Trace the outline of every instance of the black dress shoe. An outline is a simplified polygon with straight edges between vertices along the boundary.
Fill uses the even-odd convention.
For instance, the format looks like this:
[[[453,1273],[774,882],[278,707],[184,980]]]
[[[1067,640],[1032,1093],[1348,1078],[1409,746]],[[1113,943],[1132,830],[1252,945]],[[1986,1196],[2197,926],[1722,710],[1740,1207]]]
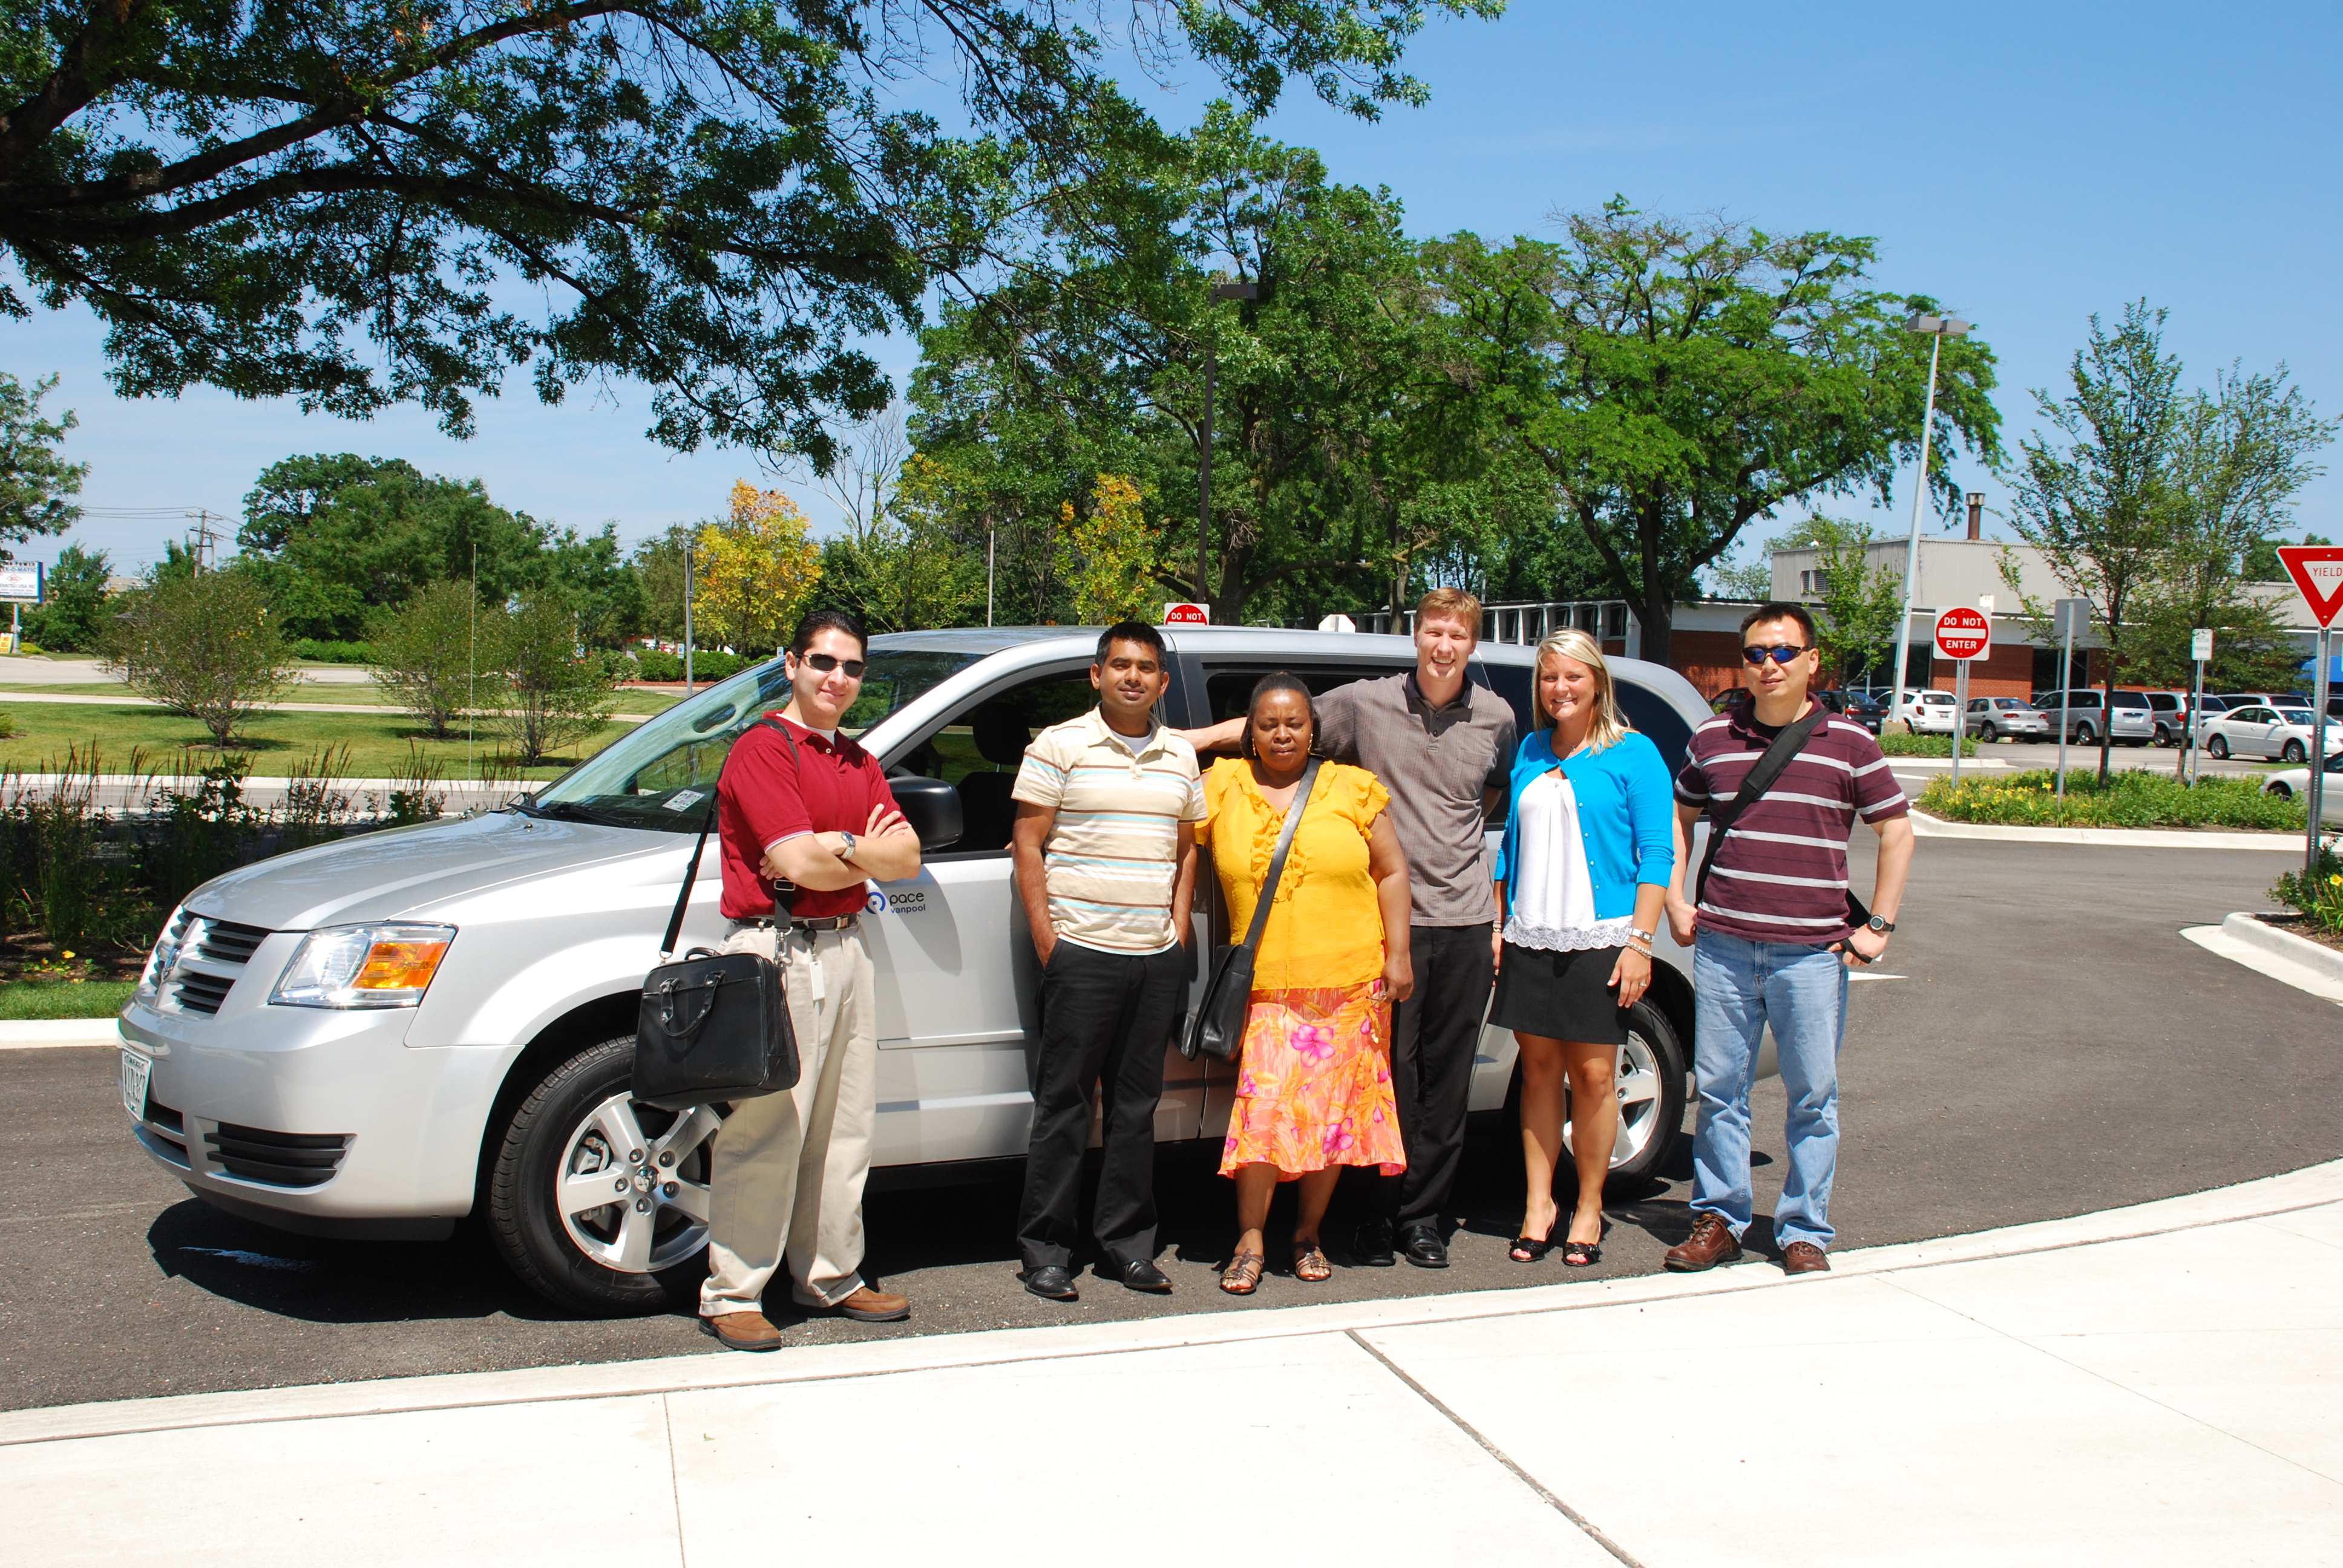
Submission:
[[[1363,1222],[1356,1231],[1353,1247],[1353,1261],[1357,1266],[1378,1267],[1392,1267],[1395,1265],[1392,1223],[1388,1220],[1377,1219]]]
[[[1448,1252],[1435,1227],[1426,1224],[1408,1226],[1399,1236],[1399,1247],[1408,1261],[1414,1266],[1430,1269],[1443,1269],[1451,1266]]]
[[[1054,1265],[1046,1265],[1027,1271],[1024,1277],[1024,1288],[1028,1293],[1047,1299],[1061,1301],[1074,1301],[1080,1298],[1073,1277],[1067,1268]]]
[[[1124,1286],[1132,1291],[1161,1294],[1170,1293],[1172,1289],[1172,1281],[1151,1261],[1145,1259],[1133,1259],[1122,1264],[1116,1274]]]

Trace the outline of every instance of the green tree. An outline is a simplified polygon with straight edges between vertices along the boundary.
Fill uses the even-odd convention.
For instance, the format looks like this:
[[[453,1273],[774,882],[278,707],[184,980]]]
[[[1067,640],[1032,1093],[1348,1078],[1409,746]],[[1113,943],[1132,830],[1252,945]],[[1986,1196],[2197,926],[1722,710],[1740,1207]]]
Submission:
[[[614,709],[614,681],[605,663],[580,646],[578,608],[558,592],[534,589],[524,592],[513,610],[492,617],[502,680],[502,704],[489,726],[503,738],[511,759],[518,766],[537,766],[601,732]]]
[[[852,609],[872,631],[908,630],[962,624],[972,609],[980,612],[984,591],[982,554],[963,548],[951,524],[952,485],[941,465],[915,454],[904,467],[901,479],[890,491],[869,494],[870,508],[844,536],[823,544],[822,591],[832,600]]]
[[[221,748],[230,745],[246,720],[281,698],[297,680],[297,671],[262,588],[243,574],[217,571],[162,578],[121,597],[120,613],[106,627],[102,646],[108,671],[170,710],[200,720]]]
[[[58,382],[55,375],[26,387],[15,377],[0,371],[0,562],[15,558],[5,546],[65,531],[79,518],[80,508],[66,498],[79,493],[89,465],[66,463],[60,453],[65,437],[78,423],[71,409],[54,421],[42,417],[41,405]]]
[[[2240,572],[2247,581],[2268,582],[2289,582],[2290,578],[2277,552],[2279,547],[2296,541],[2278,538],[2262,538],[2255,540],[2247,548]],[[2305,545],[2332,545],[2335,541],[2314,532],[2307,532],[2299,542]]]
[[[47,602],[25,612],[25,628],[29,638],[45,648],[62,651],[90,651],[97,648],[112,566],[106,552],[72,545],[65,547],[46,577]]]
[[[427,0],[259,0],[236,7],[0,0],[0,94],[12,107],[0,126],[0,241],[40,305],[84,304],[105,321],[115,383],[125,395],[172,394],[203,384],[355,417],[417,401],[458,434],[517,371],[550,404],[577,384],[628,376],[654,385],[651,436],[679,449],[713,438],[829,461],[828,413],[881,407],[886,382],[861,339],[917,319],[922,289],[980,259],[1021,211],[1020,194],[1085,177],[1099,147],[1141,126],[1074,9],[1034,0],[569,0],[474,10]],[[1140,0],[1119,29],[1148,62],[1192,55],[1263,113],[1292,74],[1358,115],[1423,95],[1398,64],[1403,42],[1433,13],[1494,15],[1502,0],[1260,0],[1236,6]],[[30,307],[11,279],[0,310],[22,317]],[[963,84],[957,106],[932,101],[940,80]]]
[[[2101,681],[2109,697],[2136,649],[2135,625],[2143,599],[2169,567],[2186,512],[2173,469],[2173,452],[2187,404],[2179,389],[2180,361],[2162,348],[2161,334],[2167,313],[2140,301],[2127,305],[2121,322],[2111,331],[2094,314],[2087,344],[2072,356],[2067,393],[2033,392],[2037,416],[2046,427],[2023,437],[2010,521],[2018,536],[2042,554],[2052,574],[2071,596],[2087,600],[2108,646]],[[2107,776],[2112,736],[2101,733],[2099,777]],[[2015,586],[2017,578],[2005,559],[2004,577]],[[2029,614],[2046,616],[2045,608],[2028,601]]]
[[[1824,667],[1846,684],[1891,662],[1897,632],[1904,620],[1901,574],[1869,565],[1868,551],[1874,533],[1868,525],[1816,515],[1807,518],[1801,531],[1804,542],[1815,547],[1822,596],[1816,620]]]
[[[494,709],[501,706],[506,625],[501,616],[492,613],[487,628],[486,666],[482,665],[481,608],[469,583],[445,581],[427,587],[400,606],[377,611],[367,634],[375,661],[371,672],[377,684],[435,738],[447,738],[453,719],[468,708]]]
[[[1553,244],[1519,239],[1497,250],[1465,234],[1436,247],[1436,286],[1470,354],[1474,387],[1518,439],[1544,463],[1571,514],[1602,558],[1611,589],[1636,606],[1645,658],[1668,658],[1674,603],[1697,593],[1696,574],[1724,558],[1750,524],[1803,498],[1870,491],[1885,499],[1899,464],[1916,457],[1925,405],[1928,344],[1901,327],[1906,314],[1935,304],[1868,287],[1875,242],[1816,231],[1780,237],[1721,221],[1694,224],[1642,214],[1617,196],[1598,212],[1568,215],[1568,239]],[[1945,344],[1929,485],[1950,506],[1959,491],[1945,467],[1960,444],[1989,464],[2000,457],[1991,349],[1973,337]]]
[[[685,557],[696,530],[689,525],[674,524],[637,546],[629,558],[629,566],[644,601],[640,632],[664,639],[680,641],[684,628],[685,583]]]

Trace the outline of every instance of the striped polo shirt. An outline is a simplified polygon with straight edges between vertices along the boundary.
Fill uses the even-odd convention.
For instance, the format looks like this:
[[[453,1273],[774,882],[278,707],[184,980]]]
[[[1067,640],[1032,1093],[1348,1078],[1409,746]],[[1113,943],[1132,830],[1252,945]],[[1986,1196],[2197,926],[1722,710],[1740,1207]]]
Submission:
[[[1907,813],[1907,802],[1875,739],[1855,723],[1832,715],[1816,728],[1769,790],[1743,812],[1724,839],[1696,910],[1696,926],[1746,940],[1822,945],[1850,935],[1846,844],[1857,819],[1873,825]],[[1705,809],[1713,828],[1715,813],[1731,803],[1774,737],[1753,720],[1750,703],[1743,700],[1694,730],[1674,792],[1684,807]],[[1696,857],[1686,869],[1687,889],[1699,866]]]
[[[1029,745],[1011,792],[1013,799],[1052,809],[1056,815],[1044,845],[1046,888],[1052,928],[1059,939],[1105,951],[1142,954],[1163,951],[1178,940],[1172,916],[1179,823],[1201,821],[1206,814],[1196,758],[1191,743],[1156,724],[1144,738],[1121,737],[1096,708],[1079,718],[1048,728]]]

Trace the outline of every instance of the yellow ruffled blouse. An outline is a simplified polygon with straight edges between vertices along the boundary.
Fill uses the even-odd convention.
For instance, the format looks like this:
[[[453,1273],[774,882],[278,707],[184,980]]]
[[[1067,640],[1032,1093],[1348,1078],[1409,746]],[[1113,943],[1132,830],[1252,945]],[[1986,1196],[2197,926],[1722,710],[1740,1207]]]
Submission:
[[[1254,991],[1353,986],[1381,978],[1383,967],[1383,927],[1370,865],[1369,839],[1373,823],[1389,804],[1388,793],[1371,771],[1329,760],[1322,763],[1279,885],[1255,962]],[[1253,780],[1249,761],[1223,758],[1203,778],[1207,818],[1196,827],[1197,840],[1211,850],[1229,919],[1230,940],[1242,940],[1252,918],[1286,815],[1272,807]]]

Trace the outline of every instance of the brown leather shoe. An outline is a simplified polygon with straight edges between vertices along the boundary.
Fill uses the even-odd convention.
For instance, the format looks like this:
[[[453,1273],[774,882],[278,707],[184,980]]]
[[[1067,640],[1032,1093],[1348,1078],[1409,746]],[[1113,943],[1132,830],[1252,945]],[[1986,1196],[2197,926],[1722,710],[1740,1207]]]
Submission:
[[[1691,1234],[1685,1242],[1669,1250],[1664,1256],[1664,1267],[1670,1271],[1702,1271],[1721,1264],[1738,1261],[1742,1255],[1741,1246],[1721,1217],[1703,1211],[1695,1218]]]
[[[1829,1271],[1830,1266],[1823,1250],[1810,1242],[1795,1241],[1783,1249],[1781,1266],[1785,1275],[1792,1275]]]
[[[860,1322],[880,1322],[901,1321],[909,1317],[910,1303],[905,1297],[880,1292],[864,1284],[845,1299],[826,1309],[830,1313]]]
[[[747,1352],[763,1352],[776,1350],[784,1342],[782,1333],[760,1313],[754,1311],[741,1311],[700,1320],[701,1328],[729,1348]]]

